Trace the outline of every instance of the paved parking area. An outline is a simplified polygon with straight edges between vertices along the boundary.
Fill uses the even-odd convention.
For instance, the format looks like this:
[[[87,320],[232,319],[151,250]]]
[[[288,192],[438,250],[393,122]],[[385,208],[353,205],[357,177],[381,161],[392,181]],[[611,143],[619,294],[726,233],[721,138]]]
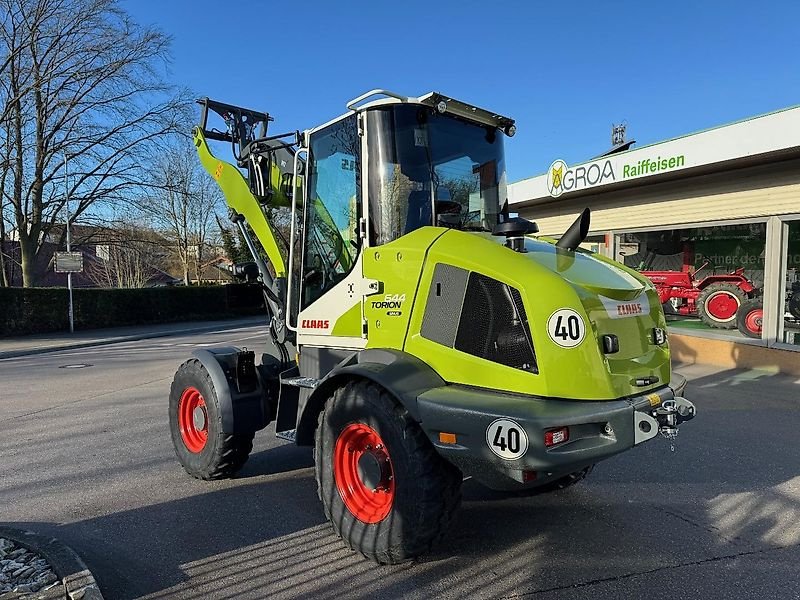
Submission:
[[[471,481],[465,482],[463,507],[444,541],[422,561],[395,567],[375,567],[346,550],[332,534],[316,497],[311,452],[274,439],[271,428],[257,436],[253,456],[236,480],[208,483],[185,476],[174,457],[167,427],[166,398],[174,370],[197,345],[233,343],[258,349],[265,335],[260,327],[246,327],[0,360],[0,522],[55,535],[80,552],[97,577],[107,598],[292,598],[297,597],[534,598],[800,598],[800,438],[800,382],[762,372],[714,371],[696,366],[680,369],[691,380],[688,394],[698,406],[699,418],[683,427],[673,454],[665,440],[655,441],[600,465],[587,481],[567,491],[530,497],[514,497],[492,492]]]

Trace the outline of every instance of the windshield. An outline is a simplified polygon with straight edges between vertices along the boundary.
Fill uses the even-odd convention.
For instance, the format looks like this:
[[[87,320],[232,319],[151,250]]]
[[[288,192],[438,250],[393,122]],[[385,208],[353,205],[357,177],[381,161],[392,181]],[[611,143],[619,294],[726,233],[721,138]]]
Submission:
[[[439,114],[430,108],[417,105],[401,104],[367,111],[369,154],[369,192],[371,241],[373,245],[387,243],[424,225],[435,225],[475,231],[490,231],[497,223],[500,206],[506,199],[506,183],[502,134],[495,127],[476,124]]]

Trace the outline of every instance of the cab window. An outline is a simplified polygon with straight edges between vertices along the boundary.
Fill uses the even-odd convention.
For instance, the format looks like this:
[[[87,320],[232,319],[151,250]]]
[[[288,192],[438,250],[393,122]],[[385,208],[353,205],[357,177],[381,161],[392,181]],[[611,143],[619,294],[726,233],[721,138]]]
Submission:
[[[308,193],[305,208],[305,222],[302,282],[302,308],[308,306],[347,275],[354,265],[359,248],[358,223],[361,215],[359,174],[360,170],[360,143],[354,114],[310,135],[308,163]]]

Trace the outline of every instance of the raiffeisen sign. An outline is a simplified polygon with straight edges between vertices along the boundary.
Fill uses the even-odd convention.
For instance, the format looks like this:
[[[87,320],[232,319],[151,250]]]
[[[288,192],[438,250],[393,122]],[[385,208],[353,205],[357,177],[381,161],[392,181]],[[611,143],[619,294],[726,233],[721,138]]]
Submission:
[[[800,106],[798,106],[645,146],[571,165],[560,159],[553,162],[547,172],[508,185],[509,204],[527,206],[550,202],[555,198],[581,193],[593,194],[602,192],[606,189],[639,185],[652,181],[679,177],[690,172],[710,172],[724,163],[735,161],[754,161],[756,157],[783,152],[800,144]]]
[[[615,157],[610,157],[588,163],[581,164],[571,168],[561,159],[555,160],[550,166],[547,173],[547,188],[550,196],[557,197],[566,192],[578,191],[600,185],[610,184],[618,181],[656,174],[660,172],[683,168],[686,164],[685,156],[681,154],[676,156],[664,157],[643,158],[633,163],[622,162]]]

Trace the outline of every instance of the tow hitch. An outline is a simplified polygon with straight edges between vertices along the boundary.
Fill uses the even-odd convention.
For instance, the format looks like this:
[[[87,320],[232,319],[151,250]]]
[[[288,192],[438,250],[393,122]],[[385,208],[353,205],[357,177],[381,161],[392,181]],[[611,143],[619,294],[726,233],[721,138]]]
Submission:
[[[635,430],[635,445],[650,439],[659,434],[673,442],[677,436],[680,425],[684,422],[691,420],[696,414],[695,406],[685,398],[678,396],[671,399],[666,400],[659,406],[648,412],[640,411],[635,411],[634,416]]]
[[[682,423],[693,419],[696,413],[695,407],[691,402],[684,398],[680,397],[675,397],[674,399],[666,400],[657,408],[652,413],[659,425],[659,430],[662,435],[669,438],[674,438],[678,432],[678,426]]]

